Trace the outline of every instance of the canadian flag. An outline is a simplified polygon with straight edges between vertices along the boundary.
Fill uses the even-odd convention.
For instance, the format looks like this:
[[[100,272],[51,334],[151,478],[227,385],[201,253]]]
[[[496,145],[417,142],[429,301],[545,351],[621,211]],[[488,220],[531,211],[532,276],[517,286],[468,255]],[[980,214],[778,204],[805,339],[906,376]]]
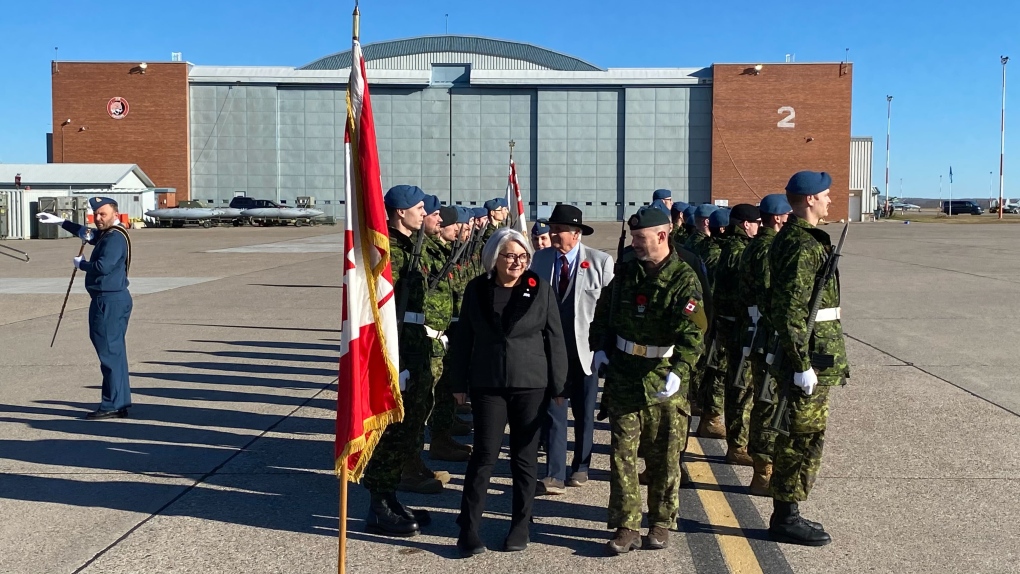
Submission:
[[[403,420],[404,412],[398,384],[398,352],[397,327],[388,232],[372,112],[364,60],[359,40],[353,40],[352,67],[347,93],[347,119],[344,139],[345,155],[345,217],[341,351],[339,366],[335,450],[335,470],[339,476],[345,464],[350,482],[358,482],[386,426]]]

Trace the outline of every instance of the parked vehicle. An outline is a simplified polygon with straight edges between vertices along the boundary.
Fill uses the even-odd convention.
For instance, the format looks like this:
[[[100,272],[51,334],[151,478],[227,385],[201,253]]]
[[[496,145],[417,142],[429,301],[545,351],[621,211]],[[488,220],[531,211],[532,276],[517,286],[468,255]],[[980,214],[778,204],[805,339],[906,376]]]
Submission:
[[[942,207],[942,211],[949,215],[967,214],[978,215],[983,214],[983,210],[977,203],[972,200],[953,200],[951,201],[944,201]]]

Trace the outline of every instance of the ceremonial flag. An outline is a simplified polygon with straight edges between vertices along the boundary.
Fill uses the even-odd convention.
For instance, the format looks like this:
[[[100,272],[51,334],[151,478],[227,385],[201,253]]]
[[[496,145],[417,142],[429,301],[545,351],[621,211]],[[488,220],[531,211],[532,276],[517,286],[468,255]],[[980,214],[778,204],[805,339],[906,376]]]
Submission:
[[[398,384],[398,348],[396,316],[388,230],[365,63],[356,33],[352,51],[352,65],[347,94],[347,119],[344,139],[345,155],[345,219],[341,351],[339,365],[335,452],[335,471],[341,476],[345,466],[349,481],[358,482],[386,426],[403,420],[404,412]]]
[[[506,198],[507,204],[510,208],[511,227],[528,237],[528,233],[523,203],[518,182],[515,164],[511,156],[510,160],[508,180],[508,184],[506,192]]]
[[[953,175],[952,168],[950,165],[949,174],[949,182],[952,183],[953,181]]]

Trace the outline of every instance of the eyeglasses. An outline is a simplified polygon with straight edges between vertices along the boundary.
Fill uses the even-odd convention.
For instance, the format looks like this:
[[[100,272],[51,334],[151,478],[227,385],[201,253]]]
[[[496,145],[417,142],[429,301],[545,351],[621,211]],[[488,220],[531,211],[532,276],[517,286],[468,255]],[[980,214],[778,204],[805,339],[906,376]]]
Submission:
[[[520,254],[508,253],[500,253],[499,256],[505,259],[509,263],[527,263],[530,258],[529,254],[525,253]]]

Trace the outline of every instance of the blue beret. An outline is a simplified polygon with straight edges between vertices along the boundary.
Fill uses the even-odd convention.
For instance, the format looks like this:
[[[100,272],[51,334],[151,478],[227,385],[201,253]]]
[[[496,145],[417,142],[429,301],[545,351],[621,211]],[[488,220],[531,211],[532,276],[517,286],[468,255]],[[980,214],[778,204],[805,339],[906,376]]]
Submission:
[[[786,192],[791,194],[808,196],[818,194],[830,188],[832,182],[832,178],[828,173],[824,172],[801,171],[793,175],[786,186]]]
[[[458,214],[457,224],[458,223],[466,224],[470,222],[473,216],[473,212],[472,210],[462,206],[456,206]]]
[[[426,195],[424,199],[424,206],[425,214],[429,215],[438,211],[442,208],[440,201],[437,196],[433,195]]]
[[[531,235],[536,236],[546,234],[550,232],[550,228],[545,219],[540,219],[536,221],[531,230]]]
[[[695,216],[696,206],[692,205],[688,205],[684,210],[684,217],[686,225],[695,226]]]
[[[111,198],[101,197],[93,197],[88,200],[89,207],[94,211],[103,206],[104,205],[112,205],[117,209],[117,202]]]
[[[671,198],[671,191],[667,189],[659,189],[654,191],[652,197],[653,201],[662,199]]]
[[[488,210],[484,207],[476,207],[472,209],[474,218],[480,218],[488,216]]]
[[[712,212],[709,218],[711,228],[720,228],[725,227],[729,224],[730,214],[729,210],[725,209],[717,209]]]
[[[769,194],[763,198],[759,206],[759,211],[764,214],[777,215],[783,215],[791,212],[792,208],[784,194]]]
[[[388,190],[384,197],[384,201],[386,206],[392,209],[410,209],[425,199],[425,194],[419,187],[410,185],[397,185]]]
[[[661,199],[657,199],[651,203],[650,207],[658,209],[664,213],[669,216],[670,212],[669,208],[666,207],[664,203]]]
[[[671,210],[674,215],[680,214],[685,212],[690,205],[686,203],[681,201],[674,201]]]
[[[629,218],[628,225],[631,230],[635,230],[666,225],[670,225],[671,223],[667,210],[656,208],[653,201],[653,205],[640,207],[637,212]]]
[[[498,197],[500,198],[496,198],[497,206],[501,208],[509,208],[509,205],[506,198],[504,197]]]
[[[494,211],[499,208],[498,199],[491,199],[483,203],[483,207],[488,211]]]
[[[715,205],[709,204],[701,204],[696,207],[694,214],[696,218],[709,218],[713,212],[718,209]]]

